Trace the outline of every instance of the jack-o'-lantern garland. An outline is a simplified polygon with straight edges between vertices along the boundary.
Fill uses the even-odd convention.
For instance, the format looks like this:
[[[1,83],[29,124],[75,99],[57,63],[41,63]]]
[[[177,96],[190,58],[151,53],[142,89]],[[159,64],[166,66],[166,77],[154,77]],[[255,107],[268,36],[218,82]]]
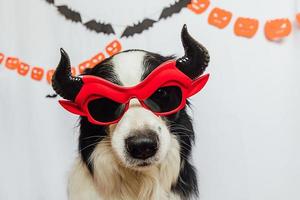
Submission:
[[[6,56],[2,53],[0,53],[0,64],[3,64],[7,69],[14,70],[21,76],[25,76],[29,75],[32,80],[39,81],[43,80],[44,76],[49,84],[51,84],[51,79],[54,72],[54,68],[49,69],[45,72],[44,68],[36,66],[31,66],[25,62],[16,57]],[[292,30],[292,24],[290,19],[286,18],[279,19],[273,19],[266,22],[264,26],[264,33],[266,38],[271,41],[281,40],[282,39],[290,34]],[[233,32],[238,36],[248,38],[254,37],[258,30],[260,23],[258,19],[252,18],[242,17],[238,17],[234,23],[234,28]],[[224,29],[230,24],[233,14],[229,11],[221,8],[215,7],[210,12],[208,18],[208,24],[209,24],[220,29]],[[92,58],[80,63],[77,70],[73,67],[72,68],[72,74],[75,75],[77,71],[80,75],[87,68],[92,68],[106,58],[105,57],[104,53],[100,52],[92,57]],[[193,0],[186,6],[189,10],[196,14],[201,14],[208,10],[210,4],[210,0]],[[122,50],[122,45],[118,40],[114,40],[107,45],[105,49],[106,53],[110,56],[115,54]],[[300,27],[300,13],[295,15],[295,19]]]
[[[264,26],[264,30],[265,36],[268,40],[273,41],[279,40],[283,38],[288,36],[292,30],[292,24],[290,19],[286,18],[281,18],[279,19],[273,19],[266,22]],[[259,27],[259,21],[258,19],[242,17],[238,17],[234,24],[234,31],[235,35],[248,38],[252,38],[256,33]],[[231,20],[233,15],[230,11],[215,7],[210,11],[208,19],[209,24],[218,28],[223,29],[228,26]],[[208,9],[210,4],[210,0],[192,0],[190,4],[187,6],[189,10],[196,14],[201,14]],[[296,20],[300,26],[300,13],[296,14]]]
[[[44,68],[36,66],[31,66],[28,64],[20,60],[19,58],[15,57],[7,56],[6,59],[4,53],[0,53],[0,64],[3,64],[7,69],[11,70],[15,70],[18,74],[22,76],[26,76],[28,75],[30,76],[32,80],[39,81],[43,80],[44,76],[46,77],[46,81],[50,84],[51,84],[52,75],[54,74],[54,68],[49,69],[46,73],[44,69]],[[75,67],[72,67],[72,74],[76,76],[76,70],[79,74],[83,73],[86,68],[91,68],[103,61],[105,58],[105,56],[103,52],[99,52],[99,53],[95,55],[91,58],[87,60],[82,62],[78,65],[77,70],[76,69]],[[105,50],[109,57],[121,51],[122,47],[121,43],[117,40],[113,40],[113,41],[106,45]]]

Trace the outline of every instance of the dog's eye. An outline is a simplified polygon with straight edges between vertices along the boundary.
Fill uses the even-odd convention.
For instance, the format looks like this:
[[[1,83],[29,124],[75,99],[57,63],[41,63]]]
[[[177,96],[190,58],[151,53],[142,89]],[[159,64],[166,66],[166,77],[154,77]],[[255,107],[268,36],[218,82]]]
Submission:
[[[88,109],[90,114],[93,118],[95,120],[101,122],[111,122],[117,120],[124,112],[125,108],[125,104],[123,104],[119,103],[107,98],[96,98],[98,99],[91,100],[88,104]]]
[[[168,92],[170,92],[165,89],[167,88],[159,88],[153,95],[156,97],[160,98],[164,98],[168,96]]]
[[[145,100],[144,101],[145,105],[147,105],[152,111],[157,112],[168,112],[173,110],[177,108],[180,104],[182,100],[182,93],[180,88],[176,86],[165,86],[167,87],[162,87],[156,90],[150,97]]]

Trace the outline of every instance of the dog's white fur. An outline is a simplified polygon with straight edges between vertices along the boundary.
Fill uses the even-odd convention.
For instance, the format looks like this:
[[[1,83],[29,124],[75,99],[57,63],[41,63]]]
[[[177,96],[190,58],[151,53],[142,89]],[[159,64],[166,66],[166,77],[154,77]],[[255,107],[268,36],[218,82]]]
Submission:
[[[98,143],[91,156],[90,161],[93,165],[94,172],[93,177],[89,172],[86,165],[78,158],[70,175],[68,189],[69,199],[74,200],[171,200],[180,200],[179,196],[171,192],[171,185],[177,181],[180,169],[180,147],[175,135],[171,135],[164,121],[151,112],[142,107],[137,100],[133,99],[130,103],[130,107],[119,122],[115,125],[111,125],[107,131],[109,136]],[[145,160],[151,165],[144,167],[138,167],[140,161],[131,158],[127,155],[124,141],[134,130],[143,130],[150,129],[157,133],[159,140],[159,148],[157,154],[152,158]],[[143,72],[143,59],[146,53],[139,51],[132,51],[119,54],[113,57],[112,62],[115,71],[124,86],[132,86],[139,83]]]
[[[130,52],[126,52],[115,55],[112,60],[112,65],[114,66],[114,70],[116,73],[119,79],[125,87],[126,86],[132,86],[137,85],[140,81],[143,71],[143,67],[142,69],[144,57],[146,53],[142,51],[128,51]]]
[[[172,193],[170,189],[172,184],[177,181],[180,168],[180,157],[178,153],[179,149],[179,145],[176,139],[172,137],[172,145],[165,159],[158,165],[149,167],[148,169],[142,170],[134,170],[124,167],[116,158],[111,147],[109,140],[102,141],[96,148],[92,156],[92,161],[94,164],[95,177],[92,177],[87,168],[78,158],[70,175],[68,192],[70,200],[142,200],[180,200],[180,197]]]

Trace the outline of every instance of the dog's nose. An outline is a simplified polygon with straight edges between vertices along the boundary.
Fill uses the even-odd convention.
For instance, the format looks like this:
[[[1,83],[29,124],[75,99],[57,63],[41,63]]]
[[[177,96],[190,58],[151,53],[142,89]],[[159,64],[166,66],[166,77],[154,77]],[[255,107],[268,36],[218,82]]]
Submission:
[[[144,160],[152,156],[157,152],[158,148],[158,138],[156,134],[154,133],[149,133],[151,134],[147,134],[135,135],[127,138],[125,142],[126,144],[126,148],[128,152],[133,158],[140,159]]]

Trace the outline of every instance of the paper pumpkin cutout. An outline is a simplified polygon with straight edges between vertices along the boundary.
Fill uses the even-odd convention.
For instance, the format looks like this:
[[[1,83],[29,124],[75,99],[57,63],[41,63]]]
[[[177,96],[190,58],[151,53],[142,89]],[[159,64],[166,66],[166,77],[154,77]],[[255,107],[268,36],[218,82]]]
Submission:
[[[202,12],[206,11],[210,4],[210,0],[192,0],[191,3],[188,4],[187,8],[194,12],[194,13],[199,14],[204,13]]]
[[[266,22],[264,29],[266,38],[273,41],[281,39],[289,35],[292,29],[292,25],[289,19],[285,18],[286,19],[277,19],[271,20]]]
[[[297,14],[296,15],[296,20],[299,26],[300,24],[300,13],[299,13]]]
[[[12,70],[17,69],[20,63],[19,59],[14,57],[7,57],[5,65],[7,68]]]
[[[111,56],[121,51],[122,47],[120,42],[117,40],[115,40],[113,41],[106,46],[106,52],[107,52],[109,56]]]
[[[26,76],[30,69],[30,66],[27,64],[23,62],[21,62],[18,67],[17,70],[18,74],[23,75],[21,76]]]
[[[48,84],[51,84],[52,82],[52,77],[55,71],[54,69],[51,69],[47,71],[46,79],[47,79]]]
[[[100,53],[96,55],[91,59],[91,62],[93,67],[100,63],[105,59],[105,55],[102,53]]]
[[[39,67],[33,67],[31,73],[31,78],[38,81],[42,80],[44,73],[44,69]]]
[[[4,58],[4,54],[2,53],[0,53],[0,64],[3,62]]]
[[[75,67],[71,67],[71,74],[74,76],[76,76],[76,71]]]
[[[254,36],[258,29],[259,23],[260,22],[256,19],[247,18],[239,17],[236,21],[234,27],[234,31],[237,36],[240,36],[250,38]]]
[[[89,68],[93,68],[91,67],[93,66],[91,60],[86,60],[88,61],[85,61],[81,63],[80,63],[78,67],[79,71],[80,74],[84,73],[85,69]]]
[[[215,7],[210,13],[208,18],[208,22],[209,24],[217,27],[221,29],[225,28],[229,23],[232,17],[232,13],[230,11],[226,11],[226,10]]]

